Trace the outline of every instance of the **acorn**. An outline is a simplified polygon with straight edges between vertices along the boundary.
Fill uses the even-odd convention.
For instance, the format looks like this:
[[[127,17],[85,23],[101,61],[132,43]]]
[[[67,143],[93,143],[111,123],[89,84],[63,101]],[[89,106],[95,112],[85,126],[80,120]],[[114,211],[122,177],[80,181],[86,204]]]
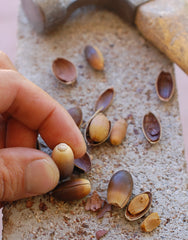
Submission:
[[[115,122],[114,126],[112,128],[110,136],[110,141],[112,145],[117,145],[121,144],[124,139],[126,135],[128,123],[125,121],[126,120],[122,118],[120,119],[119,120]]]
[[[152,200],[152,194],[149,192],[144,192],[134,197],[130,202],[125,211],[125,216],[129,221],[133,221],[138,219],[145,215],[147,213],[151,206]]]
[[[87,60],[91,67],[95,69],[95,70],[99,70],[100,71],[104,69],[104,59],[102,54],[100,50],[95,46],[88,45],[87,47],[86,45],[84,52],[85,52],[85,56]]]
[[[94,114],[94,115],[89,121],[87,126],[86,127],[84,135],[85,137],[86,143],[91,146],[95,146],[99,145],[103,143],[109,138],[111,130],[111,123],[106,116],[102,113],[96,113],[98,114]]]
[[[53,190],[52,194],[56,199],[64,201],[68,201],[79,200],[83,198],[89,194],[91,190],[91,185],[88,179],[79,178],[77,179],[72,179],[61,183]]]
[[[107,191],[107,199],[108,203],[119,207],[122,208],[127,204],[131,196],[133,187],[133,182],[131,174],[127,171],[123,170],[120,170],[113,175],[110,180]]]
[[[63,179],[68,177],[72,174],[74,166],[74,155],[72,150],[68,145],[64,143],[60,143],[53,149],[52,154],[52,158],[56,164],[60,172],[60,175]]]

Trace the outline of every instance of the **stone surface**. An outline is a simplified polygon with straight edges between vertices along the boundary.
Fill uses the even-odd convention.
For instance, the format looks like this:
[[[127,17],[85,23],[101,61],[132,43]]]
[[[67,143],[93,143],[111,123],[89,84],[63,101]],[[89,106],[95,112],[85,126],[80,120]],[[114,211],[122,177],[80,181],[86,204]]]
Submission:
[[[138,31],[122,22],[117,16],[105,11],[95,11],[95,9],[82,9],[81,11],[77,11],[67,23],[48,35],[38,35],[30,28],[22,11],[19,16],[19,23],[17,59],[17,67],[21,73],[46,91],[68,109],[76,105],[82,108],[85,122],[92,115],[95,102],[100,94],[107,88],[113,86],[116,93],[113,103],[105,113],[113,124],[119,117],[128,118],[128,126],[126,140],[119,146],[113,146],[108,142],[100,146],[87,149],[93,158],[91,172],[82,176],[90,180],[92,185],[92,193],[95,189],[102,198],[106,200],[108,183],[113,173],[122,169],[130,171],[134,180],[133,196],[149,189],[153,195],[153,202],[149,213],[157,211],[161,219],[161,225],[151,233],[142,233],[139,226],[145,217],[135,222],[128,222],[124,216],[124,209],[113,208],[111,213],[106,213],[103,218],[97,219],[96,213],[86,212],[84,208],[86,199],[80,201],[68,203],[50,201],[49,195],[32,198],[33,206],[26,208],[26,200],[18,201],[6,206],[3,211],[4,215],[3,220],[4,225],[3,234],[3,239],[83,239],[95,239],[95,233],[99,230],[109,230],[103,239],[156,239],[187,239],[188,231],[186,230],[187,220],[186,216],[188,195],[186,188],[186,171],[182,133],[179,111],[177,91],[170,103],[162,103],[157,97],[155,90],[155,80],[161,70],[173,72],[172,63],[163,55],[140,36]],[[77,84],[71,86],[65,86],[53,76],[51,68],[52,61],[58,57],[65,57],[74,63],[78,72]],[[162,139],[157,145],[149,145],[142,132],[142,118],[150,110],[159,118],[162,126]],[[87,63],[84,56],[84,47],[88,44],[97,45],[104,55],[105,61],[105,72],[96,72]],[[45,212],[39,209],[40,202],[45,203]]]

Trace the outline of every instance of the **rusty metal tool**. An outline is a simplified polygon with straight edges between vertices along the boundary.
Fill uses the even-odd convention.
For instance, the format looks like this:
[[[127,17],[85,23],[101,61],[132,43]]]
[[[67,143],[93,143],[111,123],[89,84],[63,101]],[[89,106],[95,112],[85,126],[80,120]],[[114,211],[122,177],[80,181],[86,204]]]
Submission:
[[[83,6],[93,5],[107,9],[116,13],[124,20],[137,26],[138,30],[142,33],[142,35],[165,54],[174,62],[178,64],[187,74],[188,72],[188,47],[187,49],[188,41],[188,0],[178,0],[178,5],[176,0],[103,0],[22,0],[22,5],[26,15],[33,27],[38,32],[46,32],[55,28],[56,25],[60,23],[64,23],[75,10]]]

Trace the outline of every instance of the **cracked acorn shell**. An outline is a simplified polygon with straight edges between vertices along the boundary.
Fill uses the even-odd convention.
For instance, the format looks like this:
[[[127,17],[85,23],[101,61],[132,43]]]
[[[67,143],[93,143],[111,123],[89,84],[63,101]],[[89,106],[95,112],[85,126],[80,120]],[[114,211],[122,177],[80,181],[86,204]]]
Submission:
[[[64,201],[69,201],[78,200],[83,198],[89,194],[91,190],[91,185],[89,181],[90,180],[79,178],[77,179],[72,179],[65,182],[63,182],[56,187],[55,190],[53,190],[52,194],[56,199]]]
[[[157,79],[156,80],[156,85],[155,83],[156,91],[158,96],[161,101],[168,102],[172,97],[174,93],[175,87],[175,81],[171,74],[168,72],[162,71],[159,75]]]
[[[106,89],[99,97],[97,101],[96,100],[95,108],[95,112],[99,110],[102,112],[106,110],[111,104],[113,100],[114,96],[114,88],[111,87],[111,88]]]
[[[111,123],[104,114],[100,112],[101,113],[94,114],[94,115],[89,121],[87,126],[86,127],[84,136],[85,136],[86,143],[91,146],[95,146],[99,145],[103,143],[109,138],[111,130]]]
[[[61,58],[57,58],[57,59],[53,61],[52,68],[52,70],[56,78],[62,82],[63,84],[68,85],[72,84],[76,81],[77,75],[76,69],[73,63],[67,60],[68,59]]]
[[[81,108],[77,107],[73,107],[73,108],[68,109],[68,111],[71,116],[75,122],[78,127],[80,127],[82,123],[83,119],[83,116]]]
[[[104,69],[104,59],[102,54],[100,50],[95,46],[88,45],[87,47],[86,45],[84,52],[85,52],[85,56],[87,60],[91,67],[95,69],[95,70],[99,70],[100,71]]]
[[[130,198],[132,193],[133,186],[133,182],[131,174],[127,171],[123,170],[120,170],[113,175],[110,180],[107,191],[107,199],[108,203],[119,207],[122,208],[126,205]]]
[[[161,125],[159,121],[153,113],[150,112],[144,116],[142,125],[142,129],[144,134],[146,138],[151,144],[155,144],[155,143],[159,142],[160,138],[161,138],[161,134],[162,130],[161,129]]]
[[[132,199],[127,207],[126,206],[125,215],[126,219],[128,219],[130,221],[134,221],[140,218],[146,214],[150,208],[151,207],[152,199],[152,194],[149,192],[145,192],[136,196]]]
[[[91,169],[91,160],[90,155],[86,152],[83,157],[76,159],[74,159],[74,163],[75,167],[84,172],[89,172]]]

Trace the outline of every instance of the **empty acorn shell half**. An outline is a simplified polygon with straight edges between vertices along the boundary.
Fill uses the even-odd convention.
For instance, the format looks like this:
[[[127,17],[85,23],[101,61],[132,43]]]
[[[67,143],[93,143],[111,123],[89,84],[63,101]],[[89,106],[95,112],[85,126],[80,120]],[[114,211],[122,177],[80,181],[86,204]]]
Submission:
[[[76,69],[73,63],[63,58],[57,58],[57,59],[53,61],[52,68],[52,70],[56,78],[60,80],[60,81],[66,85],[68,85],[72,84],[76,81],[77,75]]]
[[[174,93],[175,85],[175,81],[171,74],[168,72],[162,71],[159,75],[157,79],[156,80],[156,91],[158,96],[161,101],[168,102],[172,97]]]
[[[142,129],[144,134],[146,138],[151,144],[155,144],[156,143],[160,140],[161,136],[161,125],[159,121],[153,113],[150,112],[144,116],[143,120]]]
[[[113,100],[114,96],[114,88],[111,87],[111,88],[106,89],[99,97],[97,101],[96,100],[95,108],[95,112],[100,109],[101,112],[105,111],[111,104]]]
[[[89,172],[91,169],[91,160],[90,155],[86,152],[84,156],[80,158],[76,159],[74,159],[74,163],[75,167],[84,172]]]
[[[83,119],[83,116],[82,111],[80,107],[75,107],[68,109],[68,111],[71,116],[75,122],[78,127],[80,127],[82,123]]]
[[[126,206],[125,215],[126,219],[130,220],[128,221],[133,221],[138,219],[145,215],[147,213],[151,206],[152,200],[152,194],[149,192],[145,192],[136,196],[132,199],[127,207]]]
[[[83,198],[89,194],[91,190],[91,186],[89,180],[80,178],[79,179],[75,179],[69,180],[65,182],[60,183],[55,189],[52,193],[52,194],[55,198],[59,200],[66,201],[78,200]]]
[[[132,193],[133,186],[133,182],[131,174],[127,171],[123,170],[121,170],[117,172],[111,177],[108,187],[107,194],[107,199],[108,203],[119,207],[122,208],[126,205],[130,198]]]
[[[99,70],[99,71],[104,69],[104,59],[102,54],[100,50],[95,46],[88,45],[87,47],[86,45],[84,52],[85,52],[85,56],[87,60],[91,67],[95,69],[95,70]]]
[[[95,146],[99,145],[103,143],[109,138],[111,131],[111,123],[103,113],[98,113],[98,114],[93,116],[89,121],[88,124],[85,129],[84,135],[86,143],[90,146]]]

